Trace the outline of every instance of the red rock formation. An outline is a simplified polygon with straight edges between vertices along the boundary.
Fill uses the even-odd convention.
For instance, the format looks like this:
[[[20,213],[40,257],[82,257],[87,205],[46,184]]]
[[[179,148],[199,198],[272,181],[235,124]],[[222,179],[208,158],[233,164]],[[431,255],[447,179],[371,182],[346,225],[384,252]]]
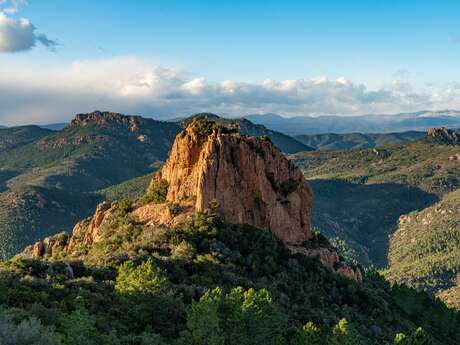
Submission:
[[[310,257],[314,258],[318,258],[322,264],[338,274],[349,279],[359,282],[362,282],[362,274],[360,270],[349,265],[341,258],[335,249],[331,248],[323,247],[313,248],[309,248],[297,246],[288,246],[289,250],[293,253],[301,254]]]
[[[117,208],[116,204],[112,204],[104,202],[98,205],[95,212],[93,216],[82,221],[76,224],[72,231],[72,235],[68,244],[67,251],[73,251],[77,243],[78,243],[84,246],[87,246],[98,241],[101,237],[99,231],[102,226],[110,219],[113,213]]]
[[[242,136],[238,133],[229,133],[221,128],[212,128],[209,133],[200,134],[201,121],[195,121],[177,136],[169,157],[157,178],[166,180],[169,184],[167,200],[178,203],[192,201],[196,211],[200,212],[212,207],[229,223],[243,223],[271,231],[285,243],[300,244],[311,237],[310,224],[310,213],[313,197],[311,189],[300,170],[291,164],[269,140],[253,137]]]

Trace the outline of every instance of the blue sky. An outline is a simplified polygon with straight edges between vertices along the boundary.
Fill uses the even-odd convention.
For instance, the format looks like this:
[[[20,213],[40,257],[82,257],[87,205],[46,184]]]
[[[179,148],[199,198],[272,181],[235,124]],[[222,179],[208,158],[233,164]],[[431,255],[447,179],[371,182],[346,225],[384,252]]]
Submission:
[[[209,104],[210,110],[233,113],[255,112],[275,111],[286,114],[356,113],[406,111],[424,107],[451,107],[459,89],[460,26],[458,20],[460,1],[413,1],[407,0],[387,1],[198,1],[194,0],[170,1],[28,0],[26,4],[20,0],[17,10],[4,14],[11,20],[26,18],[34,25],[36,33],[44,34],[51,43],[47,46],[38,41],[29,50],[0,53],[0,66],[25,75],[18,80],[11,76],[3,81],[28,87],[37,83],[37,72],[42,76],[53,73],[50,82],[60,73],[61,78],[75,62],[98,63],[103,70],[103,61],[117,61],[123,64],[145,64],[142,74],[160,66],[171,71],[165,83],[171,85],[171,72],[179,82],[167,96],[168,106],[139,105],[131,98],[129,104],[112,103],[124,111],[150,111],[166,116],[176,111],[187,112],[188,108],[182,94],[179,107],[170,105],[183,85],[196,79],[206,80],[193,90],[190,111],[201,110]],[[264,81],[315,80],[317,86],[318,76],[327,77],[331,87],[337,90],[336,78],[343,78],[352,86],[349,94],[323,93],[304,98],[309,105],[292,106],[302,100],[289,98],[280,101],[286,85],[274,95],[267,95]],[[222,97],[221,83],[229,80],[238,84],[230,90],[239,96],[233,103],[226,93],[224,101],[209,102],[211,96]],[[262,103],[259,107],[252,101],[247,101],[251,95],[246,88],[256,88],[254,98]],[[338,97],[332,102],[318,102],[317,97]],[[94,80],[86,84],[94,86],[95,92],[102,92]],[[122,82],[136,77],[123,76],[114,80]],[[79,104],[72,104],[67,111],[75,111]],[[211,90],[204,97],[196,91]],[[67,112],[66,108],[59,104],[59,112]],[[113,104],[106,101],[92,107]],[[83,104],[81,108],[88,109],[93,105]],[[153,79],[166,78],[151,74]],[[383,102],[383,96],[394,93]],[[76,90],[76,96],[81,97],[81,90]],[[13,1],[4,0],[4,7]],[[274,102],[277,106],[263,107]],[[32,75],[28,86],[27,75]],[[97,97],[115,97],[101,94]],[[242,85],[246,86],[242,96]]]

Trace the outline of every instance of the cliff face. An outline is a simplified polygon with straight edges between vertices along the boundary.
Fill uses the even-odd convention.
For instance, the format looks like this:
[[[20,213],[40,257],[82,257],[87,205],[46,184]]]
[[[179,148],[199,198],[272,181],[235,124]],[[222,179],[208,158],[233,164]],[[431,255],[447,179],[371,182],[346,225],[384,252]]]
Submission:
[[[198,121],[188,126],[176,139],[168,159],[157,178],[166,180],[169,185],[166,201],[179,203],[191,202],[198,213],[212,207],[226,222],[247,224],[272,231],[282,241],[289,244],[300,244],[311,237],[310,222],[310,213],[313,197],[311,189],[298,168],[294,167],[270,141],[262,138],[246,137],[236,133],[228,133],[220,128],[211,128],[208,133],[200,133],[200,127],[204,124]]]

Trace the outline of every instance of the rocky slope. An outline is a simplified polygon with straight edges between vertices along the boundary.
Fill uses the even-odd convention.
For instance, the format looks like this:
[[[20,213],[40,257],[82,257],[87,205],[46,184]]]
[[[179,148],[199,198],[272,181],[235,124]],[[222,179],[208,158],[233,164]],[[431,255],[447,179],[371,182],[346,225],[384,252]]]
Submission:
[[[314,237],[310,224],[310,212],[313,200],[312,192],[299,169],[292,165],[268,139],[244,136],[230,128],[222,126],[207,120],[198,120],[190,123],[184,131],[177,136],[168,159],[161,170],[152,181],[149,192],[151,195],[164,194],[162,200],[154,199],[146,204],[138,203],[130,206],[129,217],[133,217],[143,224],[170,226],[180,224],[183,219],[196,213],[211,211],[219,215],[228,224],[244,224],[271,232],[288,247],[291,252],[318,258],[323,264],[339,274],[357,281],[362,281],[361,271],[348,266],[332,247],[326,244],[320,246],[309,240]],[[94,216],[76,225],[65,249],[66,253],[72,253],[77,246],[86,247],[98,242],[102,237],[101,233],[104,226],[117,211],[117,203],[110,204],[106,203],[98,206]],[[61,237],[55,240],[48,238],[26,249],[25,254],[37,256],[52,255],[56,240],[61,243]]]
[[[313,225],[337,245],[343,249],[342,253],[367,266],[372,265],[383,268],[387,265],[388,235],[392,233],[401,215],[428,207],[436,202],[444,195],[460,187],[460,165],[457,156],[460,152],[459,145],[441,144],[428,138],[418,141],[376,148],[333,151],[319,151],[295,154],[289,156],[302,170],[312,186],[316,196],[316,205],[313,209]]]
[[[422,140],[401,145],[391,145],[376,149],[360,149],[345,151],[305,153],[291,156],[298,165],[302,167],[315,192],[316,202],[313,211],[313,225],[331,240],[348,259],[353,259],[365,266],[378,266],[391,281],[403,283],[439,296],[450,305],[458,307],[460,297],[458,285],[459,259],[459,223],[458,214],[460,178],[460,149],[456,132],[445,128],[430,129]]]
[[[385,272],[386,277],[394,282],[402,283],[440,295],[450,305],[460,308],[460,254],[460,189],[444,196],[441,201],[430,207],[404,215],[400,217],[395,231],[391,236],[388,256],[389,260],[389,267]]]
[[[37,126],[18,126],[20,127],[6,128],[0,128],[0,152],[5,152],[28,144],[49,135],[53,133],[53,131],[46,129],[41,128]]]

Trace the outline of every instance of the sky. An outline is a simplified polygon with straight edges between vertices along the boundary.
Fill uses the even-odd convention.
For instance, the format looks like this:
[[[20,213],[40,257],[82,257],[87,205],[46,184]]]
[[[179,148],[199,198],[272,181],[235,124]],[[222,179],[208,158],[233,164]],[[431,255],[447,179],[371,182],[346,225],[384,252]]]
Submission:
[[[285,116],[333,114],[343,115],[396,113],[422,110],[460,109],[460,26],[458,20],[460,1],[388,0],[257,1],[139,0],[133,1],[109,0],[0,0],[0,125],[69,121],[76,113],[99,109],[161,118],[175,118],[203,111],[236,116],[258,113],[277,113]]]

